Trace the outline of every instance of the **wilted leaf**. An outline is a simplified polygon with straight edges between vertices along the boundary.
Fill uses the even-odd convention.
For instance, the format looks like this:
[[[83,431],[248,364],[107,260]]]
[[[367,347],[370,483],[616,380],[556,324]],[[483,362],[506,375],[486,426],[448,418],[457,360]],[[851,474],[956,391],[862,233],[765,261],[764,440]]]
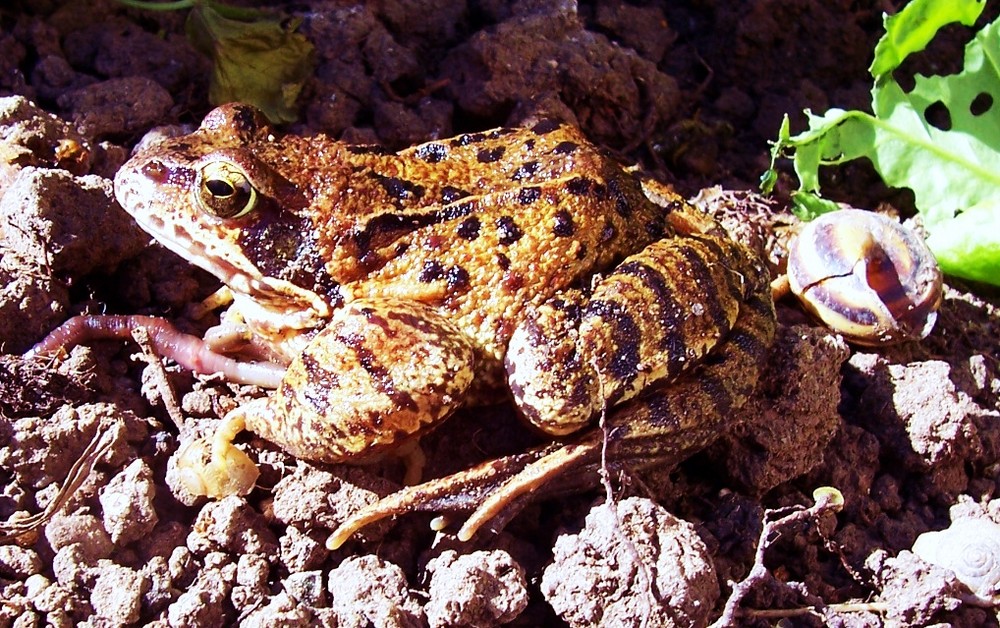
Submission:
[[[313,45],[303,36],[295,31],[301,21],[285,19],[274,13],[253,9],[234,7],[213,2],[200,2],[191,10],[186,25],[188,36],[194,45],[213,59],[213,71],[209,94],[210,101],[215,105],[237,101],[256,105],[272,122],[288,122],[297,118],[295,103],[307,78],[312,74]]]

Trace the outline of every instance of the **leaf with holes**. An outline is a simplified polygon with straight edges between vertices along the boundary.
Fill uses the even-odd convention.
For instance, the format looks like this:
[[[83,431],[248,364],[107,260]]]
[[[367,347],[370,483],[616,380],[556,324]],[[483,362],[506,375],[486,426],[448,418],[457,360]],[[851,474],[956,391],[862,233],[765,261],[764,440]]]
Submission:
[[[894,15],[884,15],[883,22],[886,32],[876,45],[873,62],[869,69],[872,76],[876,78],[897,68],[909,54],[923,50],[942,27],[954,22],[958,22],[966,26],[973,26],[985,6],[985,0],[954,0],[944,3],[939,0],[914,0],[902,11]]]
[[[772,152],[772,163],[781,156],[791,156],[801,185],[796,197],[819,196],[819,167],[867,157],[888,185],[913,189],[916,204],[932,237],[929,241],[945,272],[1000,284],[1000,230],[977,227],[977,221],[1000,222],[995,214],[1000,208],[1000,20],[984,27],[966,47],[964,69],[958,74],[943,76],[916,76],[914,89],[906,93],[889,73],[877,75],[872,92],[872,113],[833,109],[820,116],[807,111],[808,130],[792,137],[786,117]],[[971,20],[969,13],[956,11],[959,4],[916,0],[905,7],[926,11],[933,7],[945,12],[955,9],[954,17],[938,15],[933,23],[939,27],[950,22]],[[891,68],[902,61],[898,47],[893,62],[873,61],[873,67]],[[960,216],[964,210],[975,207],[977,220]],[[920,49],[910,41],[904,55]],[[964,266],[976,269],[974,273],[965,272]]]
[[[927,240],[929,247],[934,251],[942,270],[952,275],[996,285],[1000,285],[1000,195],[965,210],[954,217],[938,224]]]

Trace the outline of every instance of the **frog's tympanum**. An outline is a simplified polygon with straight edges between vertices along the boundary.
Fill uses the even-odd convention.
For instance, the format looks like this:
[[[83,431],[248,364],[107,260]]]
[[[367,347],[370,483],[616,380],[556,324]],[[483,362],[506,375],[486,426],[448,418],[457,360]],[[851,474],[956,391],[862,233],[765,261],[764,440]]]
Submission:
[[[210,113],[196,132],[142,149],[120,170],[114,183],[118,201],[164,246],[217,276],[232,293],[233,305],[204,341],[181,333],[160,318],[82,317],[68,322],[32,351],[37,354],[95,337],[119,336],[137,324],[148,328],[155,348],[190,369],[277,390],[230,413],[211,442],[197,442],[180,460],[192,489],[213,496],[248,492],[256,479],[256,467],[231,439],[246,427],[303,459],[325,462],[360,461],[407,444],[462,406],[512,400],[525,420],[558,439],[550,446],[484,463],[467,471],[404,488],[357,513],[332,534],[331,547],[374,520],[418,509],[469,514],[458,536],[467,540],[485,521],[508,519],[531,493],[570,473],[595,475],[602,462],[619,468],[678,462],[718,437],[754,387],[775,326],[768,277],[760,260],[670,191],[635,177],[569,127],[543,120],[529,128],[470,133],[396,152],[317,137],[279,136],[252,107],[229,104]]]

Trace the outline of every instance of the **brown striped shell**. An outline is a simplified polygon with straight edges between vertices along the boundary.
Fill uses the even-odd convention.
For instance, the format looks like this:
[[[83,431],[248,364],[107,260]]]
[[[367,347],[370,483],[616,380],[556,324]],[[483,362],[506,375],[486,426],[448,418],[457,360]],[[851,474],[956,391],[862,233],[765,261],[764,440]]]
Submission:
[[[789,246],[788,261],[789,288],[812,314],[850,341],[862,345],[876,345],[923,338],[932,330],[942,298],[942,276],[934,256],[918,234],[886,216],[858,209],[846,209],[825,214],[806,225]]]

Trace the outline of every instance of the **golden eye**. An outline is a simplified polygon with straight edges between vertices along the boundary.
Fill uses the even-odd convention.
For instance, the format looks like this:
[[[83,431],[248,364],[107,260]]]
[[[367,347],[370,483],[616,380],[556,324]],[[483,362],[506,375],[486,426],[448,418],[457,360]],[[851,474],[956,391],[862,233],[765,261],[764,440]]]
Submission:
[[[220,218],[238,218],[252,211],[256,205],[258,197],[257,192],[241,169],[231,162],[217,161],[209,163],[202,168],[199,174],[198,191],[197,199],[200,206],[206,211]]]

